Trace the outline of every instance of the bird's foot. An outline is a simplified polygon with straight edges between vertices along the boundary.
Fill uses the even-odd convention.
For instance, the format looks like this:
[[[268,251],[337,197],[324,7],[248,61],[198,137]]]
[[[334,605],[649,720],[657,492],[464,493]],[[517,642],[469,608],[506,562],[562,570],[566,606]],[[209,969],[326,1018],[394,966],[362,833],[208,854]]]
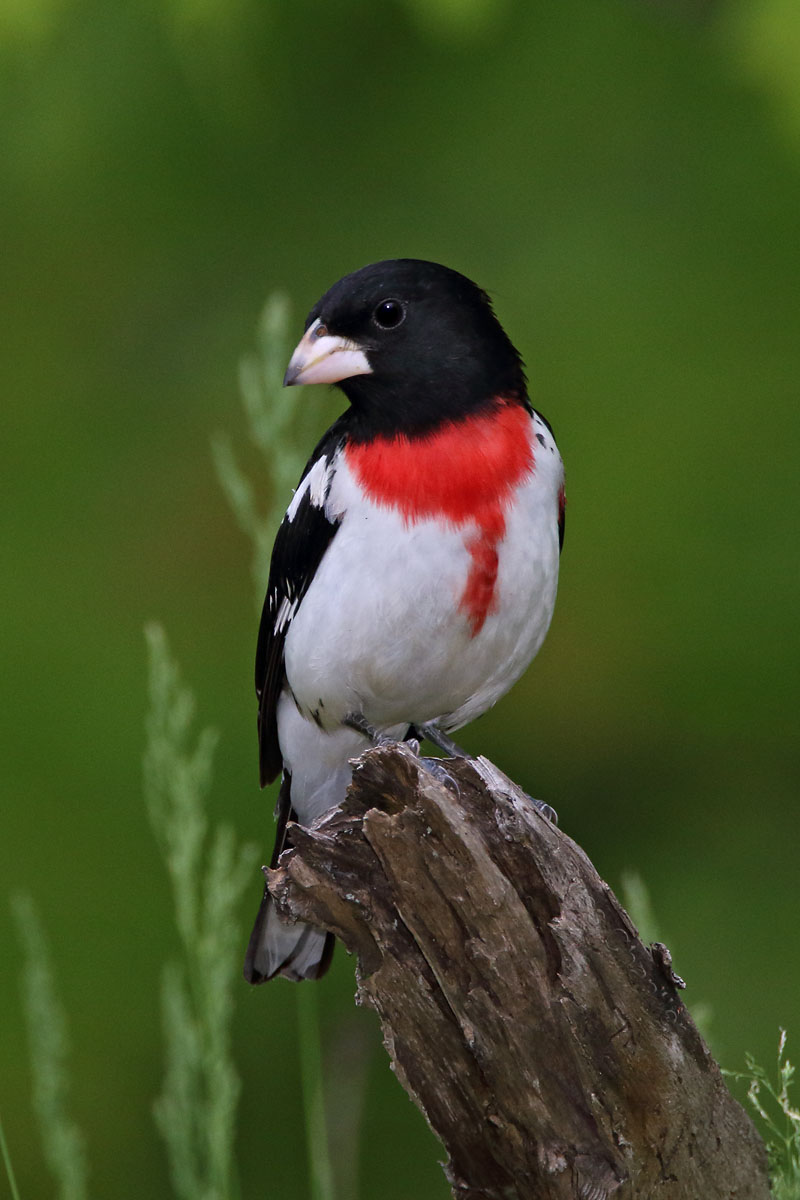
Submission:
[[[555,809],[548,804],[525,793],[524,794],[526,798],[543,817],[558,826],[558,815]]]
[[[421,744],[420,739],[416,736],[417,728],[412,726],[412,730],[404,743],[418,759],[422,767],[456,796],[460,796],[460,790],[457,782],[443,765],[440,759],[434,757],[420,756],[420,750]]]
[[[421,756],[418,761],[429,774],[458,798],[460,795],[460,789],[456,780],[446,769],[439,758]]]
[[[458,783],[437,758],[419,756],[420,740],[415,734],[420,733],[453,757],[467,757],[464,752],[434,726],[416,726],[409,730],[410,735],[403,741],[418,758],[420,763],[426,771],[455,795],[461,795]],[[361,713],[355,712],[347,715],[343,721],[344,725],[364,735],[376,746],[397,744],[397,739],[391,737],[372,726]],[[435,738],[430,736],[431,731],[435,734]]]

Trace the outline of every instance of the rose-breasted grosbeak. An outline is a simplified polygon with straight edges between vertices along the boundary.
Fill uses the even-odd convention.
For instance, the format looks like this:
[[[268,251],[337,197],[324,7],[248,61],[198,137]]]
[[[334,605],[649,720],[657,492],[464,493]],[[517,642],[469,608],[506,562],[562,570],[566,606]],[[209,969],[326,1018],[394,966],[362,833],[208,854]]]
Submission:
[[[521,359],[493,313],[488,296],[467,278],[441,265],[417,260],[392,260],[368,266],[338,281],[313,308],[286,373],[285,384],[337,383],[351,405],[322,437],[306,467],[275,540],[255,660],[262,786],[283,772],[273,864],[287,844],[287,821],[308,824],[342,800],[351,775],[350,762],[379,735],[399,739],[421,735],[449,749],[448,734],[484,712],[518,679],[543,643],[553,612],[564,523],[563,466],[550,426],[529,404]],[[331,959],[333,935],[279,917],[266,890],[246,954],[245,977],[254,984],[280,974],[295,980],[320,977]]]

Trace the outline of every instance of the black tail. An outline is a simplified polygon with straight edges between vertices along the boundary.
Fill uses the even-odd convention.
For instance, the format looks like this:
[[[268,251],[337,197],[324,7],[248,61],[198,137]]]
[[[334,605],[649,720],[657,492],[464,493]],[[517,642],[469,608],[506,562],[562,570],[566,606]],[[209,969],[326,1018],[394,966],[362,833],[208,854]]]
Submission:
[[[328,970],[336,941],[333,935],[310,925],[284,918],[278,912],[266,886],[249,942],[244,962],[244,978],[252,985],[260,984],[280,974],[295,981],[319,978]],[[295,817],[291,804],[291,777],[288,772],[284,772],[276,808],[277,820],[276,840],[270,864],[271,870],[276,867],[281,853],[292,844],[287,839],[287,823]]]

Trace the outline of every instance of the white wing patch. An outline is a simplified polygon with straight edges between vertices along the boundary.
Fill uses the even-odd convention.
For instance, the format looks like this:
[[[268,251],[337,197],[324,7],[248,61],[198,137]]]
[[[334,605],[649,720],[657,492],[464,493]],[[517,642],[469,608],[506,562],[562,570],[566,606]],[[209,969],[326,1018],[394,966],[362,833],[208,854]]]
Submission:
[[[287,596],[283,600],[276,614],[274,624],[274,630],[276,634],[282,634],[291,622],[294,616],[298,606],[298,601]]]
[[[294,519],[301,502],[306,494],[314,507],[322,508],[325,502],[330,479],[330,465],[328,457],[324,455],[315,462],[298,487],[288,507],[285,518],[291,523]]]

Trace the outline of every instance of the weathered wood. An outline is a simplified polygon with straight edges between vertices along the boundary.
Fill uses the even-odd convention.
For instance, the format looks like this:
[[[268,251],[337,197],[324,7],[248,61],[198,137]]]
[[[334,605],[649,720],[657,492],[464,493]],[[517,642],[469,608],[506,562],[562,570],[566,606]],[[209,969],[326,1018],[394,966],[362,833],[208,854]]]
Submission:
[[[359,760],[345,805],[310,828],[292,827],[293,847],[270,877],[270,889],[283,911],[334,931],[358,958],[359,1000],[378,1010],[386,1046],[399,1078],[448,1151],[447,1175],[457,1200],[641,1200],[767,1200],[769,1193],[763,1145],[746,1114],[732,1097],[675,989],[666,948],[647,949],[613,894],[576,843],[537,813],[523,793],[488,761],[447,761],[460,795],[432,776],[406,746],[372,749]]]

